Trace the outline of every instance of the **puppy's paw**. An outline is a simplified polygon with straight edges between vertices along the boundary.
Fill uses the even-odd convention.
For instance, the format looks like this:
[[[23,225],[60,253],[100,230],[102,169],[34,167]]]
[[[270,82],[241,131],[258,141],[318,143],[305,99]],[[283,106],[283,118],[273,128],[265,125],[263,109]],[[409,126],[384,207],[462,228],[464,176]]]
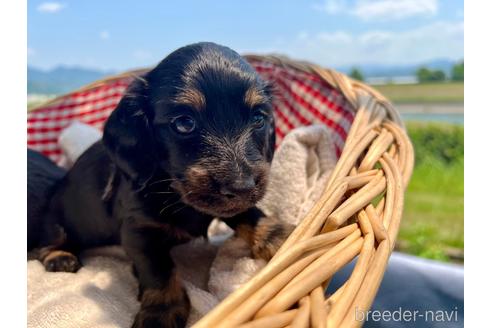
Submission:
[[[254,229],[254,241],[252,247],[252,251],[255,258],[260,258],[269,261],[275,254],[294,229],[295,226],[279,220],[279,219],[272,217],[264,217]]]
[[[185,327],[190,310],[190,302],[188,297],[184,291],[183,294],[179,299],[170,300],[169,295],[162,297],[160,296],[151,300],[148,298],[156,296],[149,296],[146,290],[143,294],[142,301],[142,305],[134,320],[132,328],[181,328]],[[167,299],[165,303],[160,303],[163,299]]]
[[[59,250],[55,250],[50,252],[42,261],[46,271],[51,272],[77,272],[81,266],[79,261],[77,257],[71,253],[64,251]]]

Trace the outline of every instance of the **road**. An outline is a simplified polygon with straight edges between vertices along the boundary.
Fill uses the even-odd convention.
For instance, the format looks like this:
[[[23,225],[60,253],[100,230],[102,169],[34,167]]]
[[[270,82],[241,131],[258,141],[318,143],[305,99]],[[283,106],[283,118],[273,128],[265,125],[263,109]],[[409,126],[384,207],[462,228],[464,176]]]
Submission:
[[[402,114],[411,113],[434,114],[464,114],[464,103],[443,103],[441,104],[437,103],[435,104],[395,104],[396,109]]]

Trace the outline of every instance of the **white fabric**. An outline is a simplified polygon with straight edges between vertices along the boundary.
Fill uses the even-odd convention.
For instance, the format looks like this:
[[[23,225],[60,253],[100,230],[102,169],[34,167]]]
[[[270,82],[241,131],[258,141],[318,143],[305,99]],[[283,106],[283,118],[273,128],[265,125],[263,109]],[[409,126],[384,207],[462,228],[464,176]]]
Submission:
[[[94,127],[78,121],[74,121],[66,128],[59,135],[58,142],[64,154],[61,166],[66,168],[71,167],[77,158],[90,146],[102,138],[102,132]]]
[[[108,247],[88,251],[81,255],[83,266],[76,274],[46,272],[38,261],[28,261],[28,327],[129,327],[139,306],[136,298],[137,292],[137,282],[131,272],[131,266],[120,247]],[[267,194],[258,206],[267,214],[274,215],[287,222],[297,224],[319,197],[327,179],[336,162],[333,140],[329,130],[323,126],[318,125],[296,129],[288,134],[275,154],[272,166]],[[209,230],[210,242],[203,239],[199,239],[173,248],[173,256],[190,298],[193,309],[187,324],[193,323],[211,309],[231,292],[240,286],[266,264],[263,260],[252,259],[247,244],[237,237],[228,238],[232,233],[222,222],[214,221]],[[70,156],[82,153],[79,149]]]

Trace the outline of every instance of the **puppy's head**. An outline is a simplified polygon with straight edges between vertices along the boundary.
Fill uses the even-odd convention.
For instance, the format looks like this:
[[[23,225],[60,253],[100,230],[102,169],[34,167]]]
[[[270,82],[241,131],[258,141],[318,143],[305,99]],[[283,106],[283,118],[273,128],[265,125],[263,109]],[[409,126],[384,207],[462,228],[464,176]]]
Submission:
[[[181,196],[184,202],[202,212],[219,217],[230,217],[251,207],[263,196],[275,142],[275,133],[270,88],[244,59],[231,49],[211,43],[199,43],[181,48],[172,53],[142,78],[135,81],[110,117],[105,127],[103,140],[111,156],[116,163],[139,188],[143,188],[159,172],[165,172],[173,181],[171,185]]]

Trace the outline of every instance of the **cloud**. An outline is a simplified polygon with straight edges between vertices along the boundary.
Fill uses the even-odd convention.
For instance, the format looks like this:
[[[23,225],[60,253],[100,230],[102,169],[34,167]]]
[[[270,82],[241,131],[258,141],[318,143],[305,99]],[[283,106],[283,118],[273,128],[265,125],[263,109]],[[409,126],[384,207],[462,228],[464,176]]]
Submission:
[[[362,20],[368,21],[381,20],[387,21],[390,20],[398,20],[411,17],[420,16],[433,16],[437,14],[438,8],[438,0],[355,0],[355,2],[349,2],[345,0],[325,0],[324,4],[318,4],[314,6],[315,9],[325,12],[331,15],[345,14],[354,16]]]
[[[28,46],[27,49],[27,56],[30,57],[34,56],[36,53],[36,51],[32,48]]]
[[[60,11],[66,7],[66,4],[64,4],[57,2],[43,2],[45,3],[41,3],[37,8],[38,11],[44,13],[56,13]]]
[[[432,16],[436,14],[438,9],[438,5],[437,0],[387,0],[369,1],[365,0],[363,1],[359,1],[353,13],[358,17],[365,20],[390,19],[400,19],[415,16]]]
[[[369,31],[360,35],[357,40],[363,45],[383,45],[388,42],[391,42],[392,40],[395,36],[392,32],[384,31],[379,31],[375,30],[377,31]]]
[[[297,58],[301,58],[330,67],[334,67],[358,64],[415,64],[439,58],[446,58],[456,60],[464,57],[464,25],[462,21],[454,22],[441,21],[402,31],[371,30],[360,33],[351,33],[341,30],[337,31],[313,33],[301,32],[294,38],[272,48],[268,52],[282,53]]]
[[[99,35],[100,39],[105,40],[109,39],[110,37],[110,33],[106,30],[104,30],[100,32]]]

